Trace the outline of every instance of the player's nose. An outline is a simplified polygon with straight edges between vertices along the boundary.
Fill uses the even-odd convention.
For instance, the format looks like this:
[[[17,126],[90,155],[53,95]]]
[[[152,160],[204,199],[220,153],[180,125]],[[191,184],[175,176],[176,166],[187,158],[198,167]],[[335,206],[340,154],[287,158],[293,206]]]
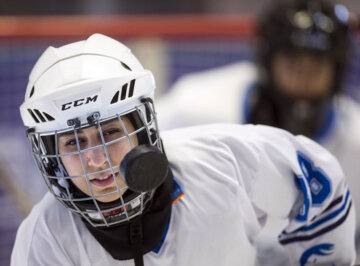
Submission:
[[[91,167],[98,168],[103,166],[106,165],[107,161],[106,151],[105,151],[104,147],[97,147],[95,148],[85,152],[84,155],[85,159],[86,157],[87,165]]]

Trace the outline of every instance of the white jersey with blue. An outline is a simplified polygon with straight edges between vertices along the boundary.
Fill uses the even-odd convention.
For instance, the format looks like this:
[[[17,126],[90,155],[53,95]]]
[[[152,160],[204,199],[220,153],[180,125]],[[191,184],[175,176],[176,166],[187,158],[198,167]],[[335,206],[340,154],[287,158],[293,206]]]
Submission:
[[[157,99],[156,109],[158,114],[158,122],[161,130],[203,124],[224,122],[244,124],[248,122],[251,94],[254,90],[258,77],[256,65],[249,62],[242,62],[187,75],[179,79],[164,97]],[[331,111],[328,116],[326,121],[314,140],[330,151],[337,159],[342,167],[351,190],[356,211],[357,245],[360,254],[360,167],[359,159],[360,155],[360,105],[348,96],[342,95],[334,99]],[[360,255],[357,261],[360,265]]]
[[[176,178],[171,216],[162,241],[156,249],[144,255],[144,266],[216,266],[259,265],[259,256],[257,245],[265,216],[272,215],[287,222],[279,235],[279,240],[287,251],[286,265],[351,265],[355,257],[354,241],[355,219],[348,187],[339,164],[333,156],[316,143],[302,136],[295,137],[285,131],[265,126],[226,124],[219,124],[164,131],[163,141],[173,174]],[[12,256],[11,264],[24,266],[29,265],[74,265],[78,266],[99,265],[134,265],[134,260],[120,261],[113,259],[89,232],[79,217],[64,209],[49,193],[35,207],[19,228]],[[274,260],[269,253],[268,261]]]

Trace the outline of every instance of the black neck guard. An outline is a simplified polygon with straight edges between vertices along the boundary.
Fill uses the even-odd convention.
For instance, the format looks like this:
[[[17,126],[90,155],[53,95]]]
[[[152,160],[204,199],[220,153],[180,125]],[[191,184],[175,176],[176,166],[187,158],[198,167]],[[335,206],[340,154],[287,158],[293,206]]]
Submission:
[[[103,247],[113,258],[118,260],[137,259],[144,254],[153,250],[160,244],[163,233],[170,218],[172,202],[173,186],[173,178],[170,168],[169,173],[165,181],[156,191],[152,202],[146,211],[142,215],[135,218],[128,222],[112,227],[93,227],[83,219],[83,221],[90,232]]]

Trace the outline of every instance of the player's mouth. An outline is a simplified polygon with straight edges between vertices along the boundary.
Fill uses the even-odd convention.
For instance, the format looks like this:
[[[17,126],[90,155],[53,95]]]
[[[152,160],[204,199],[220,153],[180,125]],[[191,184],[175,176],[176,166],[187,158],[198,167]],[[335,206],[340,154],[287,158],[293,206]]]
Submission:
[[[109,173],[111,174],[105,176],[97,177],[89,181],[94,185],[102,187],[107,186],[113,183],[114,181],[114,179],[112,173]],[[119,173],[118,172],[114,174],[116,178],[119,177]]]

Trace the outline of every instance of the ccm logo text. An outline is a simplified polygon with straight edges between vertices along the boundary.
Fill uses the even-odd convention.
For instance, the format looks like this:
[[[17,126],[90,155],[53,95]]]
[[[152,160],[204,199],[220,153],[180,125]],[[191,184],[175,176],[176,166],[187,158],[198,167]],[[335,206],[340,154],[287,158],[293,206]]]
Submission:
[[[67,110],[73,107],[77,107],[82,105],[87,104],[91,102],[96,102],[98,95],[96,95],[92,97],[83,98],[76,100],[75,101],[63,104],[61,109],[62,111]]]

